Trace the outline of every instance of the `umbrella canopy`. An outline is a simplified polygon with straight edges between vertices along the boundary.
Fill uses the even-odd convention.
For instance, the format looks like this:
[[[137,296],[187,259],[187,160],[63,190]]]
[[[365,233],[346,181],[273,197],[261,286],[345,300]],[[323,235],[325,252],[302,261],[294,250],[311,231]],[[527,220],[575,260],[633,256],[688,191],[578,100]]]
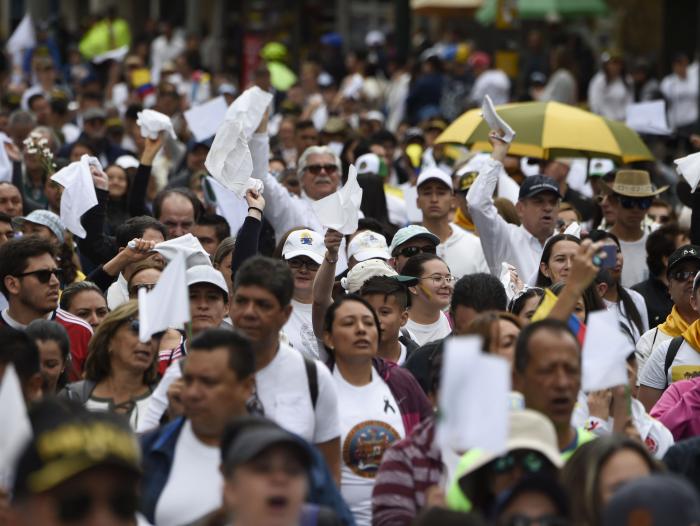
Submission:
[[[570,18],[581,16],[603,15],[607,13],[608,9],[605,0],[517,0],[517,9],[518,17],[522,19],[542,19],[554,17],[559,17]],[[497,8],[498,0],[484,0],[484,6],[476,13],[476,19],[483,24],[491,24],[495,20]]]
[[[568,105],[555,102],[527,102],[502,105],[497,107],[498,114],[515,130],[516,136],[508,151],[514,155],[548,159],[559,157],[608,157],[624,163],[653,160],[653,156],[637,133],[622,123],[609,120],[587,111]],[[480,109],[473,109],[460,116],[438,137],[437,142],[465,144],[475,150],[489,151],[491,147],[488,141],[489,126],[482,118]]]
[[[411,9],[418,14],[427,15],[456,15],[463,14],[468,11],[473,11],[479,8],[484,4],[484,0],[411,0]]]

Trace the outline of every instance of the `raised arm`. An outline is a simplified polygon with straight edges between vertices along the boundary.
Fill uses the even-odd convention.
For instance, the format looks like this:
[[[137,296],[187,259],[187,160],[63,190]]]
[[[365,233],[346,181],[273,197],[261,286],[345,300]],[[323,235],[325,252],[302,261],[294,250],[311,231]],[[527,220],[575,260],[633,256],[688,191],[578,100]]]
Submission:
[[[324,242],[326,249],[326,254],[314,280],[313,289],[312,318],[312,322],[314,333],[318,338],[322,338],[323,334],[323,320],[327,309],[332,302],[332,293],[335,279],[339,250],[343,237],[341,233],[328,228],[325,235]]]
[[[248,189],[245,196],[248,206],[248,215],[245,219],[243,224],[237,235],[231,263],[231,275],[232,279],[244,261],[258,253],[258,246],[260,234],[262,226],[262,217],[265,206],[265,199],[253,189]]]
[[[152,215],[146,204],[147,191],[151,175],[152,163],[162,146],[164,132],[160,132],[157,139],[144,138],[145,143],[144,150],[140,159],[140,164],[133,182],[130,186],[127,201],[129,214],[133,217],[143,215]]]
[[[98,265],[105,263],[115,256],[118,248],[114,239],[106,234],[104,228],[106,217],[106,207],[108,199],[108,178],[103,171],[91,165],[91,172],[95,186],[98,204],[86,212],[81,219],[81,223],[85,229],[86,233],[85,239],[75,238],[81,253],[91,260],[93,264]]]

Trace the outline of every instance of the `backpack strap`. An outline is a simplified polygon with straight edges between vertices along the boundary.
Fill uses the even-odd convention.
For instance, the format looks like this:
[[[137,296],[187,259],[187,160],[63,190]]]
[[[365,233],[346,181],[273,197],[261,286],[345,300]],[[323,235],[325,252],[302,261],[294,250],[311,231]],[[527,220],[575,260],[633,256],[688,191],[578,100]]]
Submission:
[[[315,411],[319,392],[318,383],[318,373],[315,361],[302,352],[302,356],[304,361],[311,400],[313,408]]]
[[[665,357],[664,371],[666,380],[666,385],[668,388],[668,372],[672,364],[676,357],[680,347],[684,341],[683,335],[672,338],[670,343]]]

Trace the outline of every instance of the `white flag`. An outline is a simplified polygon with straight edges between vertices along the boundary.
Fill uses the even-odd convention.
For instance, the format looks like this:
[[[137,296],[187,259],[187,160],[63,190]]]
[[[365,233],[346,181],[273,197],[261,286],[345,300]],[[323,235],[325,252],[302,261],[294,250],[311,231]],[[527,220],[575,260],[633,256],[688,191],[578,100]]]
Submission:
[[[98,204],[96,193],[90,169],[90,164],[95,164],[101,169],[98,159],[84,154],[80,160],[72,163],[51,176],[51,179],[65,188],[61,197],[60,210],[60,217],[67,229],[77,236],[84,239],[87,233],[81,223],[81,216],[89,210]]]
[[[363,191],[357,180],[357,171],[354,165],[350,165],[346,184],[339,190],[323,198],[312,203],[312,207],[322,225],[327,228],[331,228],[345,235],[349,235],[357,230],[359,218],[359,212],[362,199]]]
[[[139,308],[139,337],[142,342],[148,342],[153,334],[171,328],[180,329],[190,320],[190,312],[188,288],[186,282],[186,267],[184,254],[180,252],[172,259],[163,272],[154,288],[149,292],[143,288],[139,290],[138,300]]]
[[[30,14],[27,12],[6,43],[6,49],[10,55],[16,56],[25,50],[35,47],[36,41],[34,26]],[[16,67],[22,64],[15,63]]]
[[[9,364],[6,368],[0,387],[0,420],[6,424],[0,426],[0,487],[10,488],[14,478],[14,466],[23,449],[32,436],[31,425],[27,413],[20,382],[13,365]]]

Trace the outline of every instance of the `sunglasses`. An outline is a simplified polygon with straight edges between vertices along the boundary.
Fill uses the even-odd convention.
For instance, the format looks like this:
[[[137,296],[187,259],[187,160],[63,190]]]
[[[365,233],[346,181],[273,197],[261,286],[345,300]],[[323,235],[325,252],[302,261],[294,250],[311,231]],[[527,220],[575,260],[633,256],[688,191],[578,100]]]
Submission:
[[[514,515],[505,520],[506,521],[499,522],[499,526],[568,526],[569,522],[567,519],[551,515],[547,515],[534,518],[523,515]]]
[[[406,247],[399,250],[396,255],[399,255],[408,258],[412,257],[420,253],[432,254],[436,254],[436,247],[433,245],[429,246],[425,246],[421,247],[416,246]]]
[[[311,272],[315,272],[320,268],[319,264],[315,262],[310,260],[297,258],[294,258],[287,261],[289,268],[293,270],[299,270],[304,267]]]
[[[517,465],[526,473],[532,474],[541,472],[549,463],[542,454],[532,451],[516,451],[497,458],[492,461],[491,469],[494,474],[505,474],[511,472]]]
[[[683,271],[677,270],[679,271],[673,271],[668,274],[670,278],[680,282],[684,282],[689,279],[694,278],[697,273],[696,271]]]
[[[44,269],[26,272],[17,275],[16,277],[24,277],[32,275],[36,277],[39,282],[43,284],[49,283],[49,282],[53,274],[60,282],[63,275],[63,270],[59,268],[53,269]]]
[[[638,208],[641,210],[648,210],[651,206],[653,201],[652,197],[637,198],[619,195],[615,195],[616,198],[620,203],[623,208],[628,209]]]
[[[316,175],[320,174],[323,169],[327,173],[335,173],[339,168],[334,164],[315,164],[306,166],[305,170],[307,170],[313,174]]]
[[[57,511],[61,523],[77,523],[85,520],[91,513],[96,504],[103,499],[97,498],[88,491],[84,492],[67,494],[57,500]],[[133,519],[136,513],[138,506],[138,499],[136,494],[133,490],[123,489],[114,492],[106,498],[106,505],[113,516],[125,521]]]

